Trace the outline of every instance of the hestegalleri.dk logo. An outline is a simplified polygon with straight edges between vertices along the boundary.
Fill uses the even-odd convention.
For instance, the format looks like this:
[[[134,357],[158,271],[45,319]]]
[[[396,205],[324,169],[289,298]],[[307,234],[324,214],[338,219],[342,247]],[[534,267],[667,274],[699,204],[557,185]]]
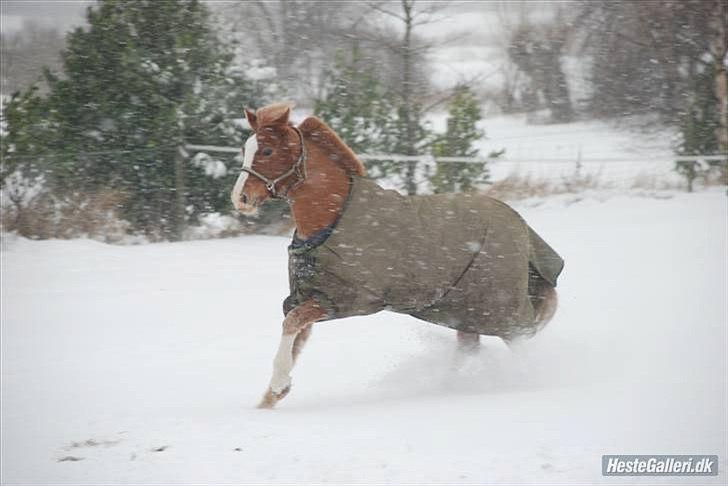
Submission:
[[[602,476],[718,476],[718,455],[602,455]]]

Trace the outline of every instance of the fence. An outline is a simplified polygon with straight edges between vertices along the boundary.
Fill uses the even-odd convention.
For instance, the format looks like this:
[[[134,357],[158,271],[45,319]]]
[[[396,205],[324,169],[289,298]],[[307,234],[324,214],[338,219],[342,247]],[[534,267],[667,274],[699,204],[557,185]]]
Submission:
[[[547,183],[561,183],[578,178],[590,177],[610,186],[629,187],[640,181],[651,179],[656,184],[677,186],[685,180],[675,172],[676,160],[703,164],[728,163],[728,154],[694,155],[678,155],[666,153],[650,156],[640,156],[620,157],[608,156],[582,157],[580,152],[572,157],[503,157],[492,159],[480,157],[435,157],[427,155],[374,154],[358,154],[361,161],[388,161],[398,163],[414,162],[418,164],[418,173],[414,182],[419,185],[428,181],[423,169],[441,163],[476,164],[488,163],[491,181],[495,182],[516,175]],[[206,145],[187,145],[186,149],[191,152],[241,154],[241,148]]]
[[[580,164],[615,162],[665,162],[668,157],[673,164],[677,160],[689,162],[719,162],[728,160],[728,154],[694,155],[676,155],[672,154],[668,156],[631,158],[621,157],[604,157],[592,159],[582,159],[578,157],[570,158],[508,158],[503,160],[478,157],[433,157],[429,155],[372,154],[357,154],[362,161],[375,160],[384,160],[398,162],[420,162],[431,161],[437,163],[483,163],[495,161],[515,164],[534,163],[565,163]],[[242,149],[237,147],[189,144],[184,147],[191,152],[210,152],[240,154]]]
[[[647,176],[668,179],[675,184],[682,179],[674,170],[676,161],[681,161],[708,164],[723,163],[728,165],[728,154],[692,155],[678,155],[666,153],[650,156],[613,157],[607,156],[583,157],[578,153],[571,157],[501,157],[493,159],[478,157],[435,157],[428,155],[378,154],[358,154],[359,158],[364,161],[387,161],[397,163],[416,162],[419,172],[416,183],[426,182],[427,178],[421,169],[444,163],[473,164],[488,163],[491,181],[496,181],[514,174],[526,176],[547,182],[558,182],[575,175],[584,176],[598,176],[612,184],[628,185],[633,181]],[[242,151],[240,147],[233,147],[198,144],[189,144],[184,147],[188,153],[216,153],[234,155],[240,155]],[[89,152],[85,155],[155,151],[159,148]],[[20,156],[24,158],[34,159],[38,156]],[[51,157],[64,154],[47,154]]]

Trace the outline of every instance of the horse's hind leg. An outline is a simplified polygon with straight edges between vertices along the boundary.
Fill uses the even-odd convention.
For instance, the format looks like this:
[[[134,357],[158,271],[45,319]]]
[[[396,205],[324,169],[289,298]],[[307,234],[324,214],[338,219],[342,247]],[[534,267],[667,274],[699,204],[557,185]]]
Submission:
[[[529,326],[522,332],[515,332],[506,336],[502,336],[503,341],[507,344],[510,349],[518,348],[523,342],[537,334],[554,316],[558,306],[558,295],[555,288],[539,276],[530,282],[529,291],[529,297],[534,310],[534,317],[533,324]]]
[[[536,315],[535,319],[536,323],[536,333],[540,330],[553,318],[558,306],[558,296],[555,288],[547,284],[545,284],[539,288],[534,307]]]
[[[471,333],[458,330],[457,332],[458,350],[468,353],[472,353],[476,352],[479,348],[480,340],[480,335],[476,333]]]
[[[516,332],[510,335],[501,337],[511,350],[516,348],[525,341],[529,339],[542,330],[549,321],[553,318],[558,306],[558,295],[554,287],[543,281],[542,281],[538,287],[534,287],[533,292],[530,296],[532,305],[534,309],[534,320],[532,325],[522,332]]]
[[[540,331],[553,317],[556,311],[558,304],[558,299],[556,291],[554,287],[536,271],[534,267],[529,264],[528,277],[528,295],[534,311],[534,320],[531,332],[527,333],[529,337]]]
[[[315,301],[311,300],[291,310],[284,319],[281,339],[274,363],[273,375],[268,388],[258,407],[263,408],[271,408],[290,392],[291,380],[290,373],[297,357],[310,333],[312,323],[320,319],[325,313]]]

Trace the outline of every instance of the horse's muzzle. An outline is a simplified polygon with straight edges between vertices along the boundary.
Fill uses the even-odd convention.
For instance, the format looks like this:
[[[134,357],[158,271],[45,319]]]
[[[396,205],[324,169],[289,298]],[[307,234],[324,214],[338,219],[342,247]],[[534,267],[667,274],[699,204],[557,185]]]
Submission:
[[[259,204],[256,198],[252,203],[248,203],[247,199],[244,195],[242,200],[234,201],[234,205],[237,210],[241,213],[247,216],[251,216],[257,214],[259,208]]]
[[[239,199],[233,200],[233,206],[241,213],[247,216],[253,216],[258,213],[258,208],[260,208],[260,200],[258,197],[250,199],[245,193],[241,194]]]

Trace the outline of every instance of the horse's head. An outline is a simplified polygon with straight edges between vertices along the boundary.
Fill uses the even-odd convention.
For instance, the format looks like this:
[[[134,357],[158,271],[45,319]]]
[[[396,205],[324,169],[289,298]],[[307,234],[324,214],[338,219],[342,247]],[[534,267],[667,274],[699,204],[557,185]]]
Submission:
[[[255,214],[262,203],[270,197],[284,197],[290,188],[302,181],[302,166],[305,155],[302,137],[297,129],[289,124],[290,104],[275,104],[258,109],[256,113],[246,108],[245,115],[254,133],[245,143],[243,167],[231,194],[232,204],[244,214]]]

